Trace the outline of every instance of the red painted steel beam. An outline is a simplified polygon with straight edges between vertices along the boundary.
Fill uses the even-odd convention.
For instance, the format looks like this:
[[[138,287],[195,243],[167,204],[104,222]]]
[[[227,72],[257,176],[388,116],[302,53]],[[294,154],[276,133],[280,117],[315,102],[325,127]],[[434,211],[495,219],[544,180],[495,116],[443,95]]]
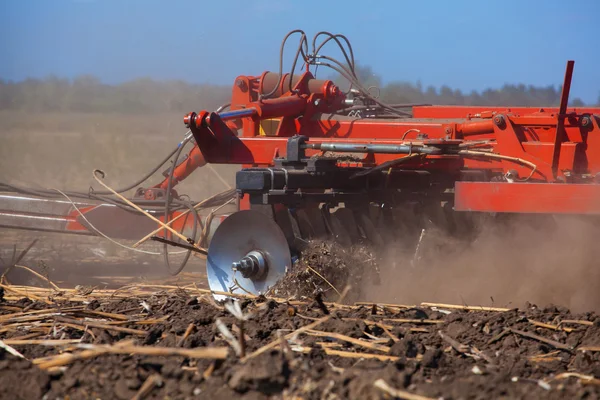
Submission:
[[[600,184],[572,184],[550,183],[499,183],[477,182],[456,182],[455,187],[455,210],[460,211],[515,213],[580,214],[600,214]]]
[[[473,115],[487,112],[508,113],[518,115],[528,115],[540,113],[544,115],[548,115],[559,112],[559,107],[522,107],[500,106],[415,106],[413,109],[413,118],[437,118],[441,119],[460,118],[466,118],[468,114]],[[567,113],[590,114],[600,115],[600,107],[572,107],[567,109]]]
[[[175,167],[171,184],[171,189],[173,189],[177,184],[185,179],[198,168],[203,166],[207,163],[196,143],[189,152],[187,158],[181,163]],[[160,183],[154,186],[156,188],[160,188],[166,191],[169,184],[169,176]]]
[[[564,135],[564,125],[568,103],[574,66],[574,61],[570,60],[567,64],[561,95],[561,99],[555,135],[554,146],[554,150],[552,160],[552,169],[555,179],[557,176],[561,147]]]

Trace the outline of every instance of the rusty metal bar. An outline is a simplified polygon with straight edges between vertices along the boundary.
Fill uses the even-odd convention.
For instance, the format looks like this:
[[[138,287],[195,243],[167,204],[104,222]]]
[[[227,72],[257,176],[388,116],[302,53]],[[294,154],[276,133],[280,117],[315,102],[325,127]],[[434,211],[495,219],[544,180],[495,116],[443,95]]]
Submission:
[[[552,160],[552,169],[555,180],[557,176],[562,141],[564,136],[564,121],[565,121],[572,78],[574,66],[574,60],[568,60],[561,95],[561,100],[559,109],[554,145],[554,150]]]

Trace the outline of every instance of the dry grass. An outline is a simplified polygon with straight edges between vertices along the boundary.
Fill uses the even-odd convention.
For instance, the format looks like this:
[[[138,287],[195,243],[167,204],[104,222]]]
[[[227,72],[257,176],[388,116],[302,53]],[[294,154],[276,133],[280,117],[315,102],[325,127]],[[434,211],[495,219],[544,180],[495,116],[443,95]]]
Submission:
[[[105,170],[108,174],[107,183],[114,187],[132,182],[156,165],[181,139],[186,131],[180,114],[137,115],[68,113],[30,114],[1,111],[0,116],[0,181],[23,185],[35,185],[85,191],[92,182],[91,175],[93,169],[98,168]],[[178,191],[189,195],[195,199],[201,199],[224,189],[223,184],[213,173],[206,169],[198,171],[179,187]],[[219,172],[228,182],[233,182],[237,166],[216,166]],[[148,184],[153,185],[161,181],[163,176],[157,174]]]

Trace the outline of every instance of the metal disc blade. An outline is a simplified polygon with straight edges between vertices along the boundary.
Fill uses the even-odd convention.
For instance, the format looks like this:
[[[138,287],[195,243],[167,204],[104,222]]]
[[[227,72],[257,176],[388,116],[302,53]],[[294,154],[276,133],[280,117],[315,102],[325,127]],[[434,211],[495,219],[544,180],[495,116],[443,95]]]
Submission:
[[[243,289],[237,288],[233,293],[244,293],[244,289],[253,294],[263,293],[280,279],[291,265],[291,256],[286,238],[276,222],[261,213],[255,211],[246,210],[235,213],[226,218],[218,227],[210,243],[207,259],[207,276],[210,289],[216,291],[229,292],[231,287],[237,287],[234,278]],[[268,271],[264,277],[258,280],[244,278],[239,272],[234,275],[232,268],[232,263],[238,261],[252,250],[261,251],[267,261]],[[215,299],[220,300],[227,299],[226,295],[214,295]]]

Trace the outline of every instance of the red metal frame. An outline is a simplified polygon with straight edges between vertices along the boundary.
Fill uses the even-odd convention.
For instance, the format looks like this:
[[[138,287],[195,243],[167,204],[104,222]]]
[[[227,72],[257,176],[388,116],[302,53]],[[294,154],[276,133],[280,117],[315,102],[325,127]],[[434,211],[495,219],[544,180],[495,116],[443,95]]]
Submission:
[[[469,211],[507,213],[536,213],[559,214],[600,214],[600,184],[562,184],[512,183],[463,182],[455,182],[455,211]]]
[[[567,108],[573,65],[571,61],[567,64],[560,107],[541,108],[521,107],[495,107],[421,106],[413,108],[414,119],[358,119],[328,115],[343,108],[345,97],[330,81],[317,81],[309,72],[292,77],[293,91],[289,90],[289,75],[279,80],[277,74],[265,73],[258,77],[239,76],[232,89],[232,109],[247,114],[239,118],[232,114],[222,116],[209,112],[191,113],[184,120],[191,128],[206,162],[239,164],[247,167],[272,165],[274,157],[285,157],[288,139],[295,135],[306,135],[311,143],[334,142],[408,144],[434,144],[443,141],[453,141],[470,146],[483,141],[486,150],[500,157],[482,157],[449,155],[429,156],[423,160],[417,158],[401,165],[403,169],[418,169],[444,171],[454,174],[459,170],[486,170],[495,175],[501,175],[510,172],[524,178],[529,176],[534,164],[535,170],[525,186],[521,184],[510,189],[505,188],[509,183],[501,182],[491,183],[457,182],[456,202],[461,210],[531,212],[536,203],[547,204],[549,194],[558,199],[555,207],[539,207],[553,211],[562,203],[562,212],[582,212],[588,208],[563,201],[566,197],[592,194],[596,187],[594,178],[600,171],[600,130],[599,125],[600,108]],[[365,154],[363,159],[352,165],[375,166],[402,156],[395,154]],[[277,131],[266,136],[260,134],[260,121],[276,117],[280,123]],[[526,188],[528,202],[514,202],[516,188]],[[487,195],[485,203],[470,198],[479,190]],[[263,100],[262,95],[276,87],[275,97]],[[317,150],[307,150],[307,156],[318,154]]]
[[[435,118],[440,119],[467,118],[475,118],[476,115],[498,113],[518,115],[535,115],[540,113],[545,114],[557,114],[559,110],[558,107],[518,107],[506,106],[502,107],[494,106],[442,106],[437,105],[433,106],[417,106],[413,107],[413,118]],[[598,107],[574,107],[567,109],[567,114],[573,113],[578,114],[598,114]]]

